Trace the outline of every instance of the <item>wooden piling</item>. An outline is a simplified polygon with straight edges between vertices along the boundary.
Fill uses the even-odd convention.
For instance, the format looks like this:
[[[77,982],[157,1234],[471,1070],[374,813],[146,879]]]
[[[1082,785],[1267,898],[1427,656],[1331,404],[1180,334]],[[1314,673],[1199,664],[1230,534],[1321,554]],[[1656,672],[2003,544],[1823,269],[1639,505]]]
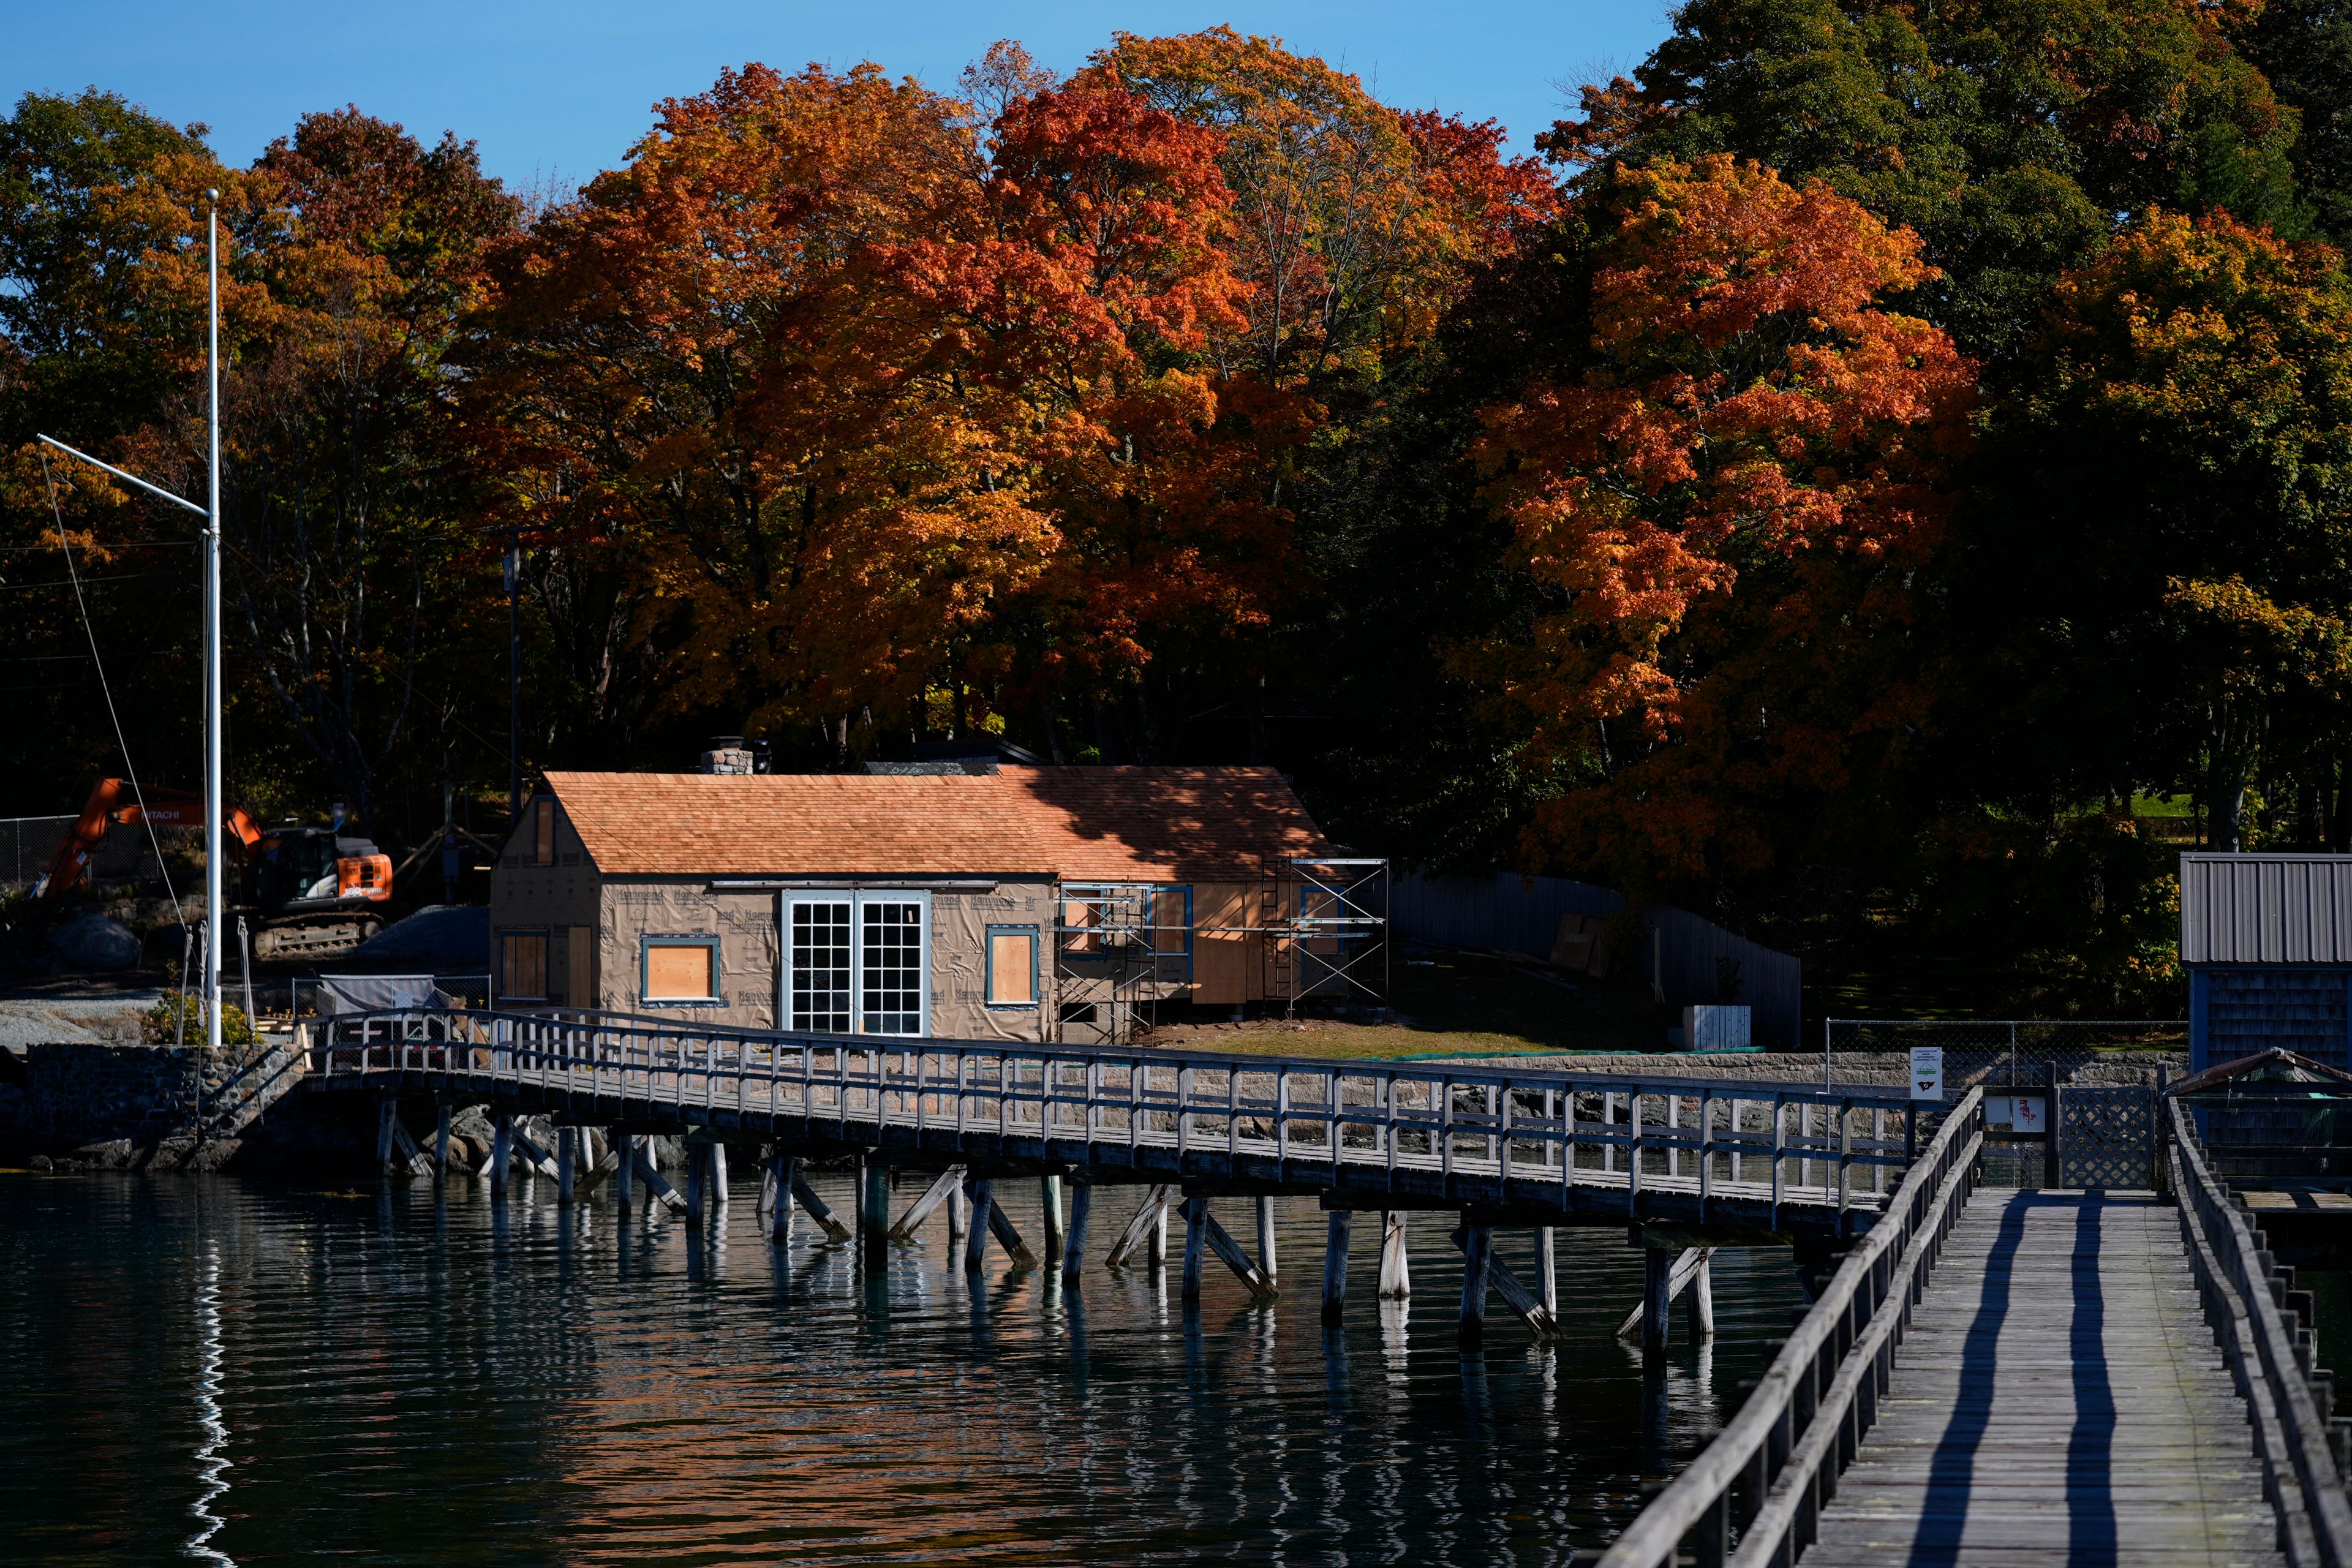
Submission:
[[[446,1100],[436,1099],[436,1121],[434,1153],[434,1173],[436,1181],[446,1180],[450,1171],[449,1149],[451,1133],[451,1110]]]
[[[687,1215],[690,1224],[698,1226],[704,1221],[707,1212],[708,1145],[689,1142],[688,1148]]]
[[[1698,1260],[1685,1288],[1686,1321],[1687,1331],[1695,1341],[1712,1336],[1715,1331],[1711,1288],[1710,1265],[1707,1256],[1703,1255]]]
[[[868,1256],[886,1257],[891,1228],[889,1210],[890,1194],[888,1168],[870,1151],[860,1161],[858,1229]]]
[[[780,1196],[780,1190],[777,1165],[777,1146],[772,1142],[761,1145],[761,1174],[760,1194],[756,1203],[755,1214],[763,1216],[771,1215]]]
[[[791,1241],[794,1204],[795,1161],[778,1143],[771,1146],[764,1181],[772,1185],[775,1194],[768,1213],[767,1220],[769,1238],[775,1245],[787,1245]]]
[[[492,1197],[497,1200],[503,1200],[507,1194],[511,1161],[511,1116],[501,1110],[492,1117],[492,1149],[489,1170]]]
[[[1492,1230],[1487,1226],[1470,1224],[1465,1218],[1462,1246],[1465,1260],[1465,1271],[1459,1328],[1463,1338],[1474,1340],[1483,1335],[1488,1290],[1488,1273],[1492,1252]]]
[[[714,1211],[724,1210],[729,1203],[729,1185],[726,1145],[715,1142],[708,1145],[709,1154],[709,1205]]]
[[[1644,1293],[1642,1327],[1642,1343],[1644,1355],[1665,1353],[1670,1344],[1672,1276],[1675,1253],[1662,1248],[1647,1247],[1643,1249],[1644,1266]]]
[[[1381,1300],[1404,1300],[1410,1297],[1411,1291],[1405,1211],[1384,1211],[1382,1215],[1382,1234],[1378,1293]]]
[[[952,1173],[956,1178],[946,1197],[949,1226],[949,1240],[950,1252],[964,1240],[969,1233],[968,1203],[962,1179],[962,1167],[957,1167]]]
[[[1168,1258],[1168,1220],[1171,1205],[1164,1201],[1156,1209],[1149,1238],[1148,1265],[1152,1270],[1164,1270]]]
[[[888,1229],[889,1239],[899,1241],[911,1241],[942,1204],[955,1204],[961,1197],[965,1167],[953,1164],[937,1177]],[[961,1225],[956,1223],[957,1209],[950,1208],[950,1243],[960,1239],[962,1232]]]
[[[393,1152],[397,1109],[396,1100],[387,1097],[378,1100],[378,1127],[376,1162],[379,1175],[384,1173],[390,1164]]]
[[[1074,1183],[1071,1195],[1067,1234],[1064,1239],[1064,1253],[1061,1260],[1065,1290],[1075,1289],[1079,1286],[1092,1202],[1093,1185],[1081,1180]]]
[[[1556,1322],[1559,1317],[1554,1226],[1542,1226],[1536,1230],[1536,1268],[1538,1275],[1538,1299],[1546,1314]]]
[[[824,1230],[830,1242],[838,1244],[849,1241],[852,1236],[851,1230],[835,1217],[829,1207],[808,1182],[795,1162],[787,1162],[790,1194]]]
[[[964,1267],[971,1271],[977,1271],[983,1266],[990,1226],[990,1211],[992,1205],[992,1182],[986,1177],[971,1182],[968,1188],[971,1207],[971,1219],[964,1254]]]
[[[1155,1264],[1165,1264],[1165,1225],[1167,1207],[1176,1189],[1166,1185],[1153,1185],[1147,1192],[1136,1212],[1105,1255],[1106,1268],[1119,1268],[1130,1262],[1139,1248],[1149,1250]]]
[[[1328,1215],[1323,1282],[1322,1321],[1328,1324],[1339,1324],[1344,1318],[1351,1227],[1350,1211],[1334,1208]]]
[[[1048,1173],[1040,1177],[1040,1191],[1045,1265],[1051,1268],[1061,1262],[1065,1247],[1065,1228],[1063,1206],[1063,1180],[1058,1173]]]
[[[625,1213],[633,1204],[635,1152],[635,1141],[632,1135],[623,1132],[616,1135],[615,1149],[617,1163],[615,1173],[615,1205]]]
[[[1206,1227],[1209,1217],[1208,1203],[1205,1197],[1196,1197],[1187,1200],[1181,1210],[1187,1221],[1186,1238],[1181,1299],[1187,1303],[1196,1303],[1200,1300],[1205,1253],[1207,1248]]]
[[[576,1189],[576,1171],[578,1163],[579,1129],[567,1123],[560,1128],[558,1133],[557,1203],[561,1207],[573,1204]]]
[[[1259,1195],[1255,1202],[1255,1213],[1258,1254],[1257,1266],[1270,1291],[1278,1288],[1278,1277],[1274,1215],[1274,1199],[1269,1195]]]

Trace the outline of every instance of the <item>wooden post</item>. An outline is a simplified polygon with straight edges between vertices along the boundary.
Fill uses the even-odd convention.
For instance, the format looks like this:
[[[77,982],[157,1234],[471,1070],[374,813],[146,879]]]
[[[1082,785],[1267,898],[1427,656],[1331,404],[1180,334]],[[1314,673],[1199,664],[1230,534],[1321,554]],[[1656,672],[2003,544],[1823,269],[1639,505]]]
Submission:
[[[1411,1296],[1405,1211],[1385,1211],[1382,1215],[1382,1235],[1379,1282],[1379,1297],[1383,1300],[1405,1300]]]
[[[1277,1288],[1278,1278],[1274,1216],[1274,1199],[1269,1195],[1260,1195],[1255,1202],[1258,1257],[1257,1264],[1270,1291]]]
[[[1686,1327],[1694,1342],[1712,1336],[1715,1331],[1709,1255],[1702,1254],[1685,1289]]]
[[[920,1229],[943,1203],[950,1203],[961,1196],[965,1167],[953,1164],[940,1174],[889,1228],[889,1238],[898,1241],[913,1240],[919,1233]],[[951,1223],[950,1243],[961,1238],[961,1226]]]
[[[970,1182],[969,1191],[971,1205],[971,1227],[967,1238],[963,1265],[967,1270],[976,1271],[982,1268],[990,1227],[989,1211],[992,1204],[992,1182],[985,1177]]]
[[[1536,1268],[1538,1276],[1538,1289],[1540,1304],[1549,1317],[1556,1323],[1559,1316],[1554,1227],[1546,1226],[1536,1229]]]
[[[1327,1324],[1337,1324],[1343,1321],[1347,1288],[1351,1225],[1351,1214],[1345,1209],[1333,1209],[1328,1215],[1323,1283],[1322,1321]]]
[[[391,1162],[394,1134],[394,1131],[397,1111],[397,1100],[388,1097],[379,1100],[379,1110],[376,1162],[379,1175],[384,1173]]]
[[[796,1162],[787,1162],[786,1168],[791,1196],[824,1227],[830,1243],[838,1244],[849,1241],[852,1234],[849,1227],[841,1223],[799,1170]]]
[[[436,1099],[436,1121],[434,1158],[434,1171],[436,1181],[445,1180],[450,1172],[449,1147],[451,1133],[451,1110],[446,1100]]]
[[[616,1206],[625,1214],[632,1205],[634,1198],[635,1141],[632,1134],[620,1132],[615,1135],[615,1152],[617,1159],[614,1186]]]
[[[1196,1303],[1200,1300],[1206,1245],[1206,1225],[1209,1215],[1208,1200],[1203,1196],[1195,1196],[1187,1200],[1182,1208],[1187,1223],[1185,1251],[1181,1295],[1186,1303]]]
[[[1671,1316],[1671,1280],[1675,1253],[1658,1247],[1644,1247],[1644,1293],[1641,1338],[1645,1355],[1663,1354],[1669,1349]]]
[[[768,1215],[768,1229],[771,1241],[777,1245],[787,1245],[791,1241],[794,1203],[793,1191],[795,1176],[794,1161],[779,1143],[771,1146],[766,1180],[773,1184],[776,1195]]]
[[[1074,1182],[1071,1193],[1068,1226],[1061,1260],[1065,1290],[1077,1288],[1080,1280],[1092,1200],[1092,1185],[1081,1179]]]
[[[706,1195],[709,1145],[689,1142],[688,1147],[688,1175],[687,1213],[689,1223],[698,1226],[703,1222],[707,1210]]]
[[[508,1113],[501,1111],[493,1115],[492,1151],[489,1170],[492,1197],[501,1201],[506,1197],[511,1162],[511,1119]]]
[[[1150,1235],[1147,1259],[1149,1268],[1154,1270],[1165,1269],[1168,1259],[1168,1220],[1171,1205],[1164,1201],[1156,1208]]]
[[[576,1172],[578,1162],[579,1129],[567,1123],[558,1130],[558,1158],[557,1199],[559,1205],[568,1206],[573,1203],[576,1188]]]
[[[2061,1100],[2061,1069],[2054,1060],[2047,1065],[2046,1075],[2047,1081],[2045,1163],[2043,1188],[2058,1188],[2063,1184],[2063,1144],[2062,1132],[2063,1120]]]
[[[1475,1340],[1483,1335],[1488,1285],[1487,1275],[1492,1254],[1492,1230],[1486,1226],[1474,1224],[1465,1215],[1464,1242],[1465,1271],[1460,1320],[1460,1333],[1465,1340]]]
[[[726,1145],[722,1142],[714,1142],[709,1145],[709,1181],[710,1184],[709,1199],[711,1207],[716,1211],[722,1211],[727,1207],[729,1199],[729,1185]]]
[[[761,1187],[755,1205],[755,1215],[765,1216],[771,1213],[778,1195],[777,1177],[774,1161],[775,1143],[766,1142],[761,1145]]]
[[[890,1194],[888,1167],[880,1162],[875,1151],[868,1151],[861,1157],[859,1202],[857,1215],[858,1227],[868,1257],[877,1258],[887,1256],[890,1229]]]
[[[1040,1177],[1040,1193],[1043,1221],[1045,1265],[1051,1268],[1061,1262],[1065,1247],[1065,1240],[1062,1177],[1057,1173],[1048,1173]]]
[[[960,1166],[956,1173],[956,1181],[947,1196],[950,1247],[951,1251],[969,1233],[968,1202]]]

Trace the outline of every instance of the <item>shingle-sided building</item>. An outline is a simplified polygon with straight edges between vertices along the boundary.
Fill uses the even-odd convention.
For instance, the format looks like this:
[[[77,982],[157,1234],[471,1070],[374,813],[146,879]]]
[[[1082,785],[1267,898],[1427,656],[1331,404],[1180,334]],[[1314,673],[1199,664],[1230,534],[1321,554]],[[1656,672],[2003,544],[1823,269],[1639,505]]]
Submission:
[[[2190,978],[2191,1068],[2196,1071],[2277,1047],[2338,1068],[2352,1068],[2352,855],[2184,854],[2180,872],[2180,956]]]
[[[717,1025],[855,1034],[1038,1039],[1104,1037],[1122,997],[1237,1005],[1266,995],[1266,966],[1248,931],[1279,910],[1278,866],[1331,851],[1282,776],[1267,769],[1008,767],[992,773],[772,775],[552,773],[504,849],[493,877],[491,909],[500,1002],[688,1017]]]

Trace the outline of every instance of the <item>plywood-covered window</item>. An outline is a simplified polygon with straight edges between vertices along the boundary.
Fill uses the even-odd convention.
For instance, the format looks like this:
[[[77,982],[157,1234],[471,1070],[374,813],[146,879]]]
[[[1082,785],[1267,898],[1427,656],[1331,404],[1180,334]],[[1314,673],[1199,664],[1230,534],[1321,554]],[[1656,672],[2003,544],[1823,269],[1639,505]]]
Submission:
[[[647,1004],[688,1005],[714,1003],[719,999],[719,953],[718,938],[706,936],[648,936],[643,939],[641,999]]]
[[[569,929],[565,1001],[573,1008],[595,1007],[598,999],[594,977],[594,930],[587,925],[573,925]]]
[[[504,932],[501,937],[499,987],[501,998],[520,1001],[542,1001],[548,998],[548,933],[543,931]]]
[[[1038,1003],[1038,958],[1039,932],[1035,927],[989,926],[986,932],[987,946],[985,986],[986,1005],[992,1008],[1034,1008]]]
[[[535,802],[533,810],[534,854],[533,864],[541,867],[554,864],[554,837],[555,817],[554,802],[547,800]]]

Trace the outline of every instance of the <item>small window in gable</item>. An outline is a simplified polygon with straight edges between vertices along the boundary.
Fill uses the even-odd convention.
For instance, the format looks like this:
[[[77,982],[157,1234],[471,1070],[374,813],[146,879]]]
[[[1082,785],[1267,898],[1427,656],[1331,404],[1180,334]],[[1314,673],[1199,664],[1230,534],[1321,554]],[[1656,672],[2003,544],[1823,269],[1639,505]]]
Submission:
[[[554,806],[552,801],[541,800],[534,805],[534,826],[535,842],[534,865],[549,866],[554,863]]]

